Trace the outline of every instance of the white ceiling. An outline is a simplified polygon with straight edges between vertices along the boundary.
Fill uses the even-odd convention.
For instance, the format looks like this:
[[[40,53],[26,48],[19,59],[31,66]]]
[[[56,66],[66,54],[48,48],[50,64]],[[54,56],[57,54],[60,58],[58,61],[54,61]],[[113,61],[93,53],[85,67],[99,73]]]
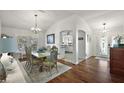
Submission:
[[[30,29],[33,25],[34,27],[34,14],[38,14],[38,23],[39,27],[43,29],[44,30],[49,29],[47,28],[53,24],[53,23],[57,22],[57,21],[70,16],[74,14],[76,14],[80,16],[86,20],[90,26],[90,27],[94,29],[98,28],[102,28],[101,27],[104,22],[106,22],[108,27],[110,27],[110,28],[115,26],[122,25],[124,24],[124,11],[120,10],[115,10],[117,11],[111,10],[43,10],[45,11],[40,10],[36,11],[36,10],[5,10],[0,10],[0,18],[2,25],[3,26],[19,28],[26,29]]]

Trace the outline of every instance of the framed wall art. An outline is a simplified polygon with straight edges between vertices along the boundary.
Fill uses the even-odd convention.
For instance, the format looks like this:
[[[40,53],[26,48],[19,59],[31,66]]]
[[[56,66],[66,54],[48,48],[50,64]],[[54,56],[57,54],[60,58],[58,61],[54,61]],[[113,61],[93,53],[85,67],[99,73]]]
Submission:
[[[47,44],[55,44],[55,34],[50,34],[48,35],[47,36]]]

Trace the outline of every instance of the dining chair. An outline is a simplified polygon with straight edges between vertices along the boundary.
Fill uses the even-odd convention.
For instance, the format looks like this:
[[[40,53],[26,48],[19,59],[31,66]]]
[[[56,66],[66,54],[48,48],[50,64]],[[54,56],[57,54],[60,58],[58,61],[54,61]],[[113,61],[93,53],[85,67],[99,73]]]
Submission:
[[[58,52],[58,48],[57,47],[51,48],[50,57],[49,55],[43,63],[43,69],[44,69],[50,72],[50,73],[52,76],[51,71],[55,66],[57,72],[58,72],[57,61]]]
[[[25,46],[26,58],[25,68],[28,73],[31,73],[32,71],[33,65],[39,65],[40,61],[33,58],[32,55],[32,47],[29,47]]]

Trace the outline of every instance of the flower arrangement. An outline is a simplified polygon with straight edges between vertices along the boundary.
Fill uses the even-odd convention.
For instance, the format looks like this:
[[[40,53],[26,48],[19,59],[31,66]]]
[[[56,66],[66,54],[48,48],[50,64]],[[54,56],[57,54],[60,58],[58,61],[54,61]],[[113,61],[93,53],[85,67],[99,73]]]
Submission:
[[[114,40],[116,40],[118,47],[120,45],[122,40],[124,37],[119,35],[115,37]]]

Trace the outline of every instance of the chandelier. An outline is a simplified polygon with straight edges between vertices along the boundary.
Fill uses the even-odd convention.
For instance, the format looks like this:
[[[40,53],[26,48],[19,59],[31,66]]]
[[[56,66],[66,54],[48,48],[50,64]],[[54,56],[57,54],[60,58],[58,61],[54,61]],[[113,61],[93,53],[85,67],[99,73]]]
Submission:
[[[34,15],[35,19],[35,23],[34,27],[31,28],[31,32],[32,30],[35,34],[39,34],[38,33],[42,31],[40,30],[42,29],[38,28],[37,21],[37,16],[39,15],[36,14]]]

